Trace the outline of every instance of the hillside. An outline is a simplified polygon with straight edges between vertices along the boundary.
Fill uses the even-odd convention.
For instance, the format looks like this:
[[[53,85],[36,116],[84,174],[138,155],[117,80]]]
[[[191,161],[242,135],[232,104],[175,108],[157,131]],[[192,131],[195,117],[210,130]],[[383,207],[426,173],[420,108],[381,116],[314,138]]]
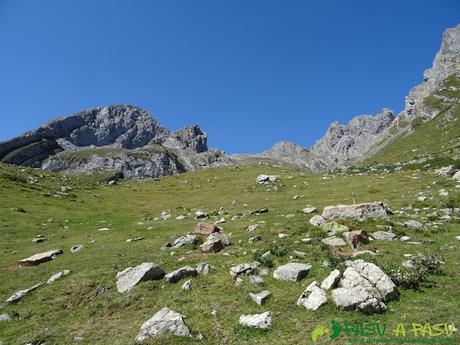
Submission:
[[[458,248],[460,193],[458,182],[430,171],[399,170],[349,171],[334,175],[308,173],[266,165],[212,168],[154,180],[124,182],[112,185],[97,183],[99,176],[73,177],[27,168],[0,165],[0,295],[3,302],[15,292],[45,281],[58,271],[69,270],[69,274],[26,295],[17,303],[0,302],[0,314],[7,314],[12,320],[0,322],[0,340],[5,344],[133,344],[142,324],[164,306],[185,315],[185,322],[193,336],[184,338],[168,335],[145,342],[149,344],[274,344],[310,344],[312,332],[319,324],[329,328],[333,319],[339,322],[373,321],[387,324],[393,330],[397,324],[457,322],[460,305],[458,294],[460,252]],[[353,230],[364,229],[370,234],[376,231],[391,231],[397,238],[391,241],[374,240],[358,249],[372,251],[375,255],[363,254],[359,257],[376,264],[391,275],[411,253],[439,254],[443,256],[442,274],[429,274],[417,290],[399,285],[400,299],[387,303],[387,311],[381,314],[366,315],[356,311],[343,311],[337,308],[328,291],[328,303],[315,311],[296,306],[297,299],[313,280],[320,282],[336,267],[343,271],[343,261],[354,253],[349,246],[333,248],[320,242],[327,237],[326,231],[309,224],[310,217],[320,214],[326,205],[353,204],[353,191],[357,202],[385,201],[395,213],[389,219],[358,221],[348,218],[339,222]],[[193,267],[199,262],[211,265],[209,274],[183,279],[174,284],[161,280],[142,281],[127,293],[119,293],[116,288],[117,272],[144,262],[153,262],[170,272],[186,265]],[[231,245],[216,253],[203,253],[198,245],[161,249],[163,244],[193,231],[199,221],[210,223],[218,220]],[[252,262],[257,259],[269,273],[261,276],[263,285],[254,285],[247,276],[238,287],[228,271],[233,265]],[[273,279],[274,269],[288,262],[309,263],[312,267],[306,278],[295,282]],[[269,330],[248,329],[238,324],[239,315],[272,311],[273,323]],[[36,266],[20,266],[18,260],[52,249],[62,249],[63,253],[52,260]],[[249,293],[268,289],[272,295],[262,307],[249,298]],[[274,184],[256,185],[256,177],[261,174],[279,175],[280,179]],[[423,230],[402,225],[408,220],[416,220],[423,224]],[[207,212],[209,219],[197,220],[194,213],[199,210]],[[314,205],[319,210],[309,215],[301,211],[308,205]],[[181,288],[186,279],[191,279],[191,289],[187,291]],[[350,343],[343,334],[334,344]],[[330,344],[329,337],[317,339],[317,344]],[[39,234],[48,240],[41,243],[32,242]],[[71,254],[70,247],[84,245],[80,251]],[[246,227],[258,224],[256,231],[248,232]],[[261,236],[259,241],[248,243],[256,234]],[[401,236],[411,236],[410,242],[401,241]],[[262,259],[261,254],[272,251],[268,258]],[[266,207],[267,213],[252,213]],[[452,342],[460,342],[456,332]],[[128,243],[128,239],[144,238]]]

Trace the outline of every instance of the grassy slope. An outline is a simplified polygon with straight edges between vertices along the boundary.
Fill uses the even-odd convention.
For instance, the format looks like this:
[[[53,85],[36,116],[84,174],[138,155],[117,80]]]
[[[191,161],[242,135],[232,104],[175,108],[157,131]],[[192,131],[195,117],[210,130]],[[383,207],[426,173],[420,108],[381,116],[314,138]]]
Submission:
[[[320,310],[313,312],[295,306],[296,299],[312,280],[322,281],[330,270],[321,266],[328,255],[324,247],[295,242],[306,236],[322,236],[307,223],[311,215],[304,215],[299,211],[309,203],[321,209],[325,206],[340,203],[351,203],[351,191],[356,191],[358,201],[385,200],[394,210],[411,204],[415,206],[438,207],[446,200],[436,193],[442,187],[451,190],[451,200],[459,199],[451,180],[423,172],[403,171],[384,174],[337,176],[322,180],[323,175],[310,175],[296,171],[264,166],[210,169],[164,178],[158,181],[129,182],[116,186],[97,185],[85,178],[66,177],[34,170],[13,168],[0,165],[0,298],[4,300],[17,290],[29,287],[63,269],[71,270],[70,275],[29,295],[16,305],[2,304],[0,312],[15,315],[19,319],[0,323],[0,340],[7,344],[22,344],[28,341],[50,344],[71,344],[75,335],[83,336],[82,344],[132,344],[141,324],[161,308],[166,306],[186,315],[186,322],[194,334],[202,333],[203,341],[166,337],[152,344],[194,343],[209,344],[229,343],[234,344],[311,344],[310,333],[319,324],[330,326],[331,320],[375,320],[386,322],[392,327],[401,322],[457,322],[460,303],[458,296],[460,253],[454,235],[460,235],[459,223],[451,222],[421,233],[396,228],[416,239],[433,239],[434,243],[418,246],[394,242],[375,241],[367,247],[381,250],[374,260],[385,269],[399,265],[405,253],[415,253],[421,250],[443,254],[446,258],[445,275],[432,277],[435,287],[425,287],[418,291],[403,291],[400,301],[388,303],[389,310],[383,315],[365,316],[359,313],[337,311],[332,301]],[[248,293],[260,290],[246,281],[237,289],[228,273],[229,267],[237,263],[254,261],[250,250],[266,247],[275,241],[288,249],[287,254],[276,259],[275,266],[287,262],[293,250],[307,252],[305,260],[313,265],[310,275],[301,282],[279,282],[266,275],[264,287],[273,293],[265,306],[259,307],[249,299]],[[161,244],[193,230],[197,221],[190,216],[184,221],[174,220],[178,214],[191,214],[198,208],[211,212],[222,207],[228,216],[268,206],[270,213],[228,222],[222,225],[233,243],[221,253],[208,255],[190,247],[175,250],[175,255],[160,250]],[[209,275],[193,278],[191,291],[181,291],[182,282],[171,284],[159,280],[142,283],[126,294],[117,293],[115,286],[117,272],[146,261],[158,263],[168,271],[201,261],[210,263],[214,268]],[[239,314],[268,311],[273,312],[273,328],[268,331],[247,330],[238,326]],[[65,252],[53,261],[33,267],[18,267],[15,260],[53,248],[61,248]],[[255,177],[261,173],[281,174],[283,186],[276,193],[254,185]],[[146,215],[158,216],[162,210],[171,210],[173,218],[166,221],[143,221]],[[422,204],[416,201],[416,192],[433,190],[434,200]],[[350,223],[351,227],[375,231],[380,221],[362,224]],[[268,222],[253,233],[247,233],[244,227],[262,220]],[[62,185],[74,187],[69,196],[53,197]],[[40,244],[30,242],[38,234],[44,234],[50,241]],[[80,253],[70,254],[69,247],[80,243],[86,246]],[[94,294],[99,286],[111,287],[109,291],[99,296]],[[262,241],[249,245],[248,238],[262,234]],[[126,239],[143,235],[144,241],[127,243]],[[280,232],[290,234],[287,239],[277,239]],[[296,218],[287,219],[281,215],[296,213]],[[102,227],[112,228],[107,232],[97,232]],[[217,317],[209,316],[213,309],[217,309]],[[331,343],[320,339],[316,344]],[[342,339],[334,344],[346,344]],[[293,195],[302,195],[296,201]]]
[[[439,91],[425,99],[425,105],[437,110],[439,113],[433,120],[423,123],[415,121],[413,125],[416,129],[410,134],[402,137],[384,148],[365,162],[370,164],[381,163],[392,163],[408,161],[429,156],[436,157],[448,157],[460,159],[460,80],[452,76],[443,83],[444,90]],[[448,87],[455,87],[457,91],[451,91]],[[447,101],[442,101],[439,97],[444,97]]]

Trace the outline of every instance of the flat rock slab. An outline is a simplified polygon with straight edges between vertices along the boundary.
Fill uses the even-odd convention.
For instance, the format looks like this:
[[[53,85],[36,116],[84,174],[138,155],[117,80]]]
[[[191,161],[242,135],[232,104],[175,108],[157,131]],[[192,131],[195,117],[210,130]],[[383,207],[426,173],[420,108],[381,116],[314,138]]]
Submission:
[[[231,276],[235,278],[239,276],[244,276],[250,274],[259,266],[259,262],[255,262],[251,263],[244,263],[236,265],[231,267],[229,273]]]
[[[268,311],[260,314],[257,314],[241,315],[239,319],[239,323],[244,326],[249,327],[263,329],[267,329],[271,327],[272,321],[272,317],[271,312]]]
[[[48,279],[47,284],[49,284],[53,283],[57,280],[64,276],[69,274],[71,272],[68,270],[63,270],[53,275]]]
[[[256,294],[252,293],[249,293],[250,296],[252,300],[258,304],[260,306],[266,302],[266,301],[269,297],[271,293],[267,290],[265,290]]]
[[[136,338],[136,342],[141,342],[150,338],[158,338],[166,333],[170,333],[176,336],[189,337],[192,335],[183,320],[184,315],[167,308],[164,308],[159,311],[151,318],[145,322],[142,325],[139,333]]]
[[[20,260],[18,261],[19,265],[26,266],[31,266],[40,264],[49,261],[53,259],[58,255],[63,253],[62,250],[58,249],[56,250],[50,250],[46,252],[36,254],[25,259]]]
[[[337,247],[346,246],[346,242],[341,238],[334,236],[332,236],[321,240],[321,242],[329,246],[333,247]]]
[[[392,213],[388,205],[382,202],[374,202],[370,203],[364,203],[352,205],[344,205],[328,206],[324,208],[322,215],[323,218],[327,220],[346,218],[366,219],[371,218],[386,218]]]
[[[312,266],[308,264],[296,263],[289,263],[279,267],[274,271],[273,276],[275,279],[289,281],[297,281],[302,279],[307,276],[308,273]]]
[[[316,310],[327,303],[327,296],[325,290],[317,286],[317,282],[313,281],[305,290],[300,296],[297,302],[297,306],[301,306],[303,305],[306,309],[311,310]]]
[[[6,300],[6,302],[15,303],[22,299],[25,296],[36,290],[46,284],[41,282],[35,285],[30,288],[24,290],[20,290],[16,292]]]
[[[397,235],[391,232],[383,231],[377,231],[370,234],[376,240],[391,241],[395,239]]]
[[[165,275],[164,278],[167,282],[175,283],[182,279],[186,277],[199,275],[196,269],[189,266],[185,266],[180,268]]]
[[[159,266],[155,264],[151,263],[143,263],[135,267],[129,267],[122,271],[117,273],[117,290],[120,292],[126,292],[130,290],[139,283],[144,281],[153,280],[157,280],[162,279],[165,274],[164,270]]]

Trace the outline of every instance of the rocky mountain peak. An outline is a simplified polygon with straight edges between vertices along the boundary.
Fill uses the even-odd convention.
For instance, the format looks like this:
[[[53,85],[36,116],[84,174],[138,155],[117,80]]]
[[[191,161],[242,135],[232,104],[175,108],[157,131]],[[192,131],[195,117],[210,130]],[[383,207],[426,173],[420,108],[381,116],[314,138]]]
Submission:
[[[451,75],[455,74],[460,76],[460,23],[458,25],[445,31],[442,38],[441,47],[434,59],[432,67],[424,72],[423,82],[412,89],[406,99],[405,109],[401,115],[406,117],[410,120],[417,116],[428,119],[436,115],[432,111],[424,106],[424,99],[434,91],[439,88],[441,82]]]

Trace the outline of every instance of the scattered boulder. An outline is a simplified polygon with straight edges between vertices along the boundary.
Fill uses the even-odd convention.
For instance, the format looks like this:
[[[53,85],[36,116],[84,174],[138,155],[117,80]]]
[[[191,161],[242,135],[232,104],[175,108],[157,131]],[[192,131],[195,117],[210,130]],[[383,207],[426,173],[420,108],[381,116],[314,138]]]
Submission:
[[[208,235],[213,234],[211,233],[219,232],[220,230],[218,227],[212,224],[206,223],[198,223],[195,228],[194,232],[199,234]]]
[[[351,247],[353,250],[357,250],[361,244],[365,245],[369,244],[369,237],[367,232],[363,230],[355,230],[349,232],[343,233],[343,235],[346,241]]]
[[[244,263],[236,265],[231,267],[229,273],[232,277],[236,278],[236,277],[248,275],[252,273],[259,265],[259,263],[258,262],[254,262],[252,263]]]
[[[329,246],[333,247],[337,247],[346,246],[346,242],[341,238],[334,236],[330,236],[332,237],[328,237],[321,240],[321,242]]]
[[[307,276],[308,273],[312,266],[308,264],[296,263],[289,263],[279,267],[274,271],[273,276],[275,279],[289,281],[297,281],[302,279]]]
[[[25,296],[45,285],[45,283],[41,282],[29,288],[24,290],[20,290],[16,292],[6,300],[6,302],[15,303],[16,303],[20,300]]]
[[[80,252],[83,248],[84,246],[80,244],[78,245],[73,246],[70,248],[70,252],[72,253],[76,253]]]
[[[209,264],[205,263],[197,263],[196,266],[197,273],[200,274],[207,275],[209,273],[210,269],[210,268]]]
[[[452,178],[456,181],[459,181],[460,183],[460,170],[458,171],[454,174]]]
[[[259,175],[256,179],[256,184],[262,185],[276,182],[280,177],[277,175],[267,175],[261,174],[263,175]]]
[[[305,214],[309,214],[314,212],[318,209],[317,208],[312,206],[308,206],[308,207],[302,209],[302,210]]]
[[[186,236],[182,236],[176,239],[173,244],[173,248],[179,248],[189,244],[194,245],[198,244],[198,240],[197,236],[193,235],[184,235]]]
[[[161,336],[166,333],[171,333],[176,336],[190,337],[191,333],[186,325],[183,320],[184,315],[167,308],[164,308],[159,311],[151,318],[145,322],[141,327],[140,332],[136,338],[136,342],[141,342],[150,338],[157,338]]]
[[[373,202],[371,203],[365,203],[350,205],[343,205],[329,206],[324,208],[322,215],[323,219],[329,220],[345,218],[355,218],[361,220],[371,218],[387,218],[392,213],[388,205],[382,202]]]
[[[268,208],[260,208],[252,212],[251,213],[251,214],[258,215],[265,213],[267,213],[269,211]]]
[[[455,172],[456,170],[455,166],[451,165],[443,167],[434,170],[435,173],[441,176],[448,177],[452,176]]]
[[[257,285],[262,285],[264,282],[263,278],[259,276],[255,275],[253,275],[249,277],[251,283]]]
[[[327,278],[325,278],[321,284],[321,288],[325,290],[328,290],[336,287],[340,280],[341,276],[341,272],[337,269],[336,269],[332,271]]]
[[[57,255],[62,254],[62,250],[58,249],[56,250],[50,250],[46,252],[36,254],[30,257],[18,261],[19,265],[25,266],[29,266],[36,265],[49,261],[54,259]]]
[[[343,275],[340,283],[342,287],[332,291],[332,297],[337,307],[343,310],[357,310],[366,313],[380,313],[386,311],[386,306],[384,302],[393,300],[399,298],[399,293],[396,286],[386,274],[375,264],[366,262],[362,260],[356,260],[346,262],[348,266]]]
[[[1,314],[0,317],[0,322],[3,321],[10,321],[11,319],[9,315],[7,314]]]
[[[263,329],[267,329],[271,327],[272,321],[272,317],[271,312],[267,311],[267,312],[259,314],[257,314],[241,315],[239,319],[239,323],[244,326],[255,328]]]
[[[415,220],[410,220],[405,222],[404,221],[404,225],[409,228],[411,228],[417,230],[422,230],[424,229],[424,225],[421,223]]]
[[[130,290],[139,283],[144,281],[153,280],[157,280],[162,279],[165,274],[164,270],[159,266],[155,264],[151,263],[143,263],[135,267],[129,267],[122,271],[117,273],[117,286],[118,292],[126,292]]]
[[[402,236],[400,239],[401,242],[406,242],[411,240],[411,237],[407,236]]]
[[[316,227],[320,227],[324,225],[326,221],[325,220],[322,216],[318,215],[315,215],[309,220],[310,224]]]
[[[138,241],[143,240],[143,237],[135,237],[133,238],[127,239],[126,242],[129,243]]]
[[[377,231],[370,234],[376,240],[391,241],[395,239],[397,235],[391,232],[383,231]]]
[[[252,232],[254,231],[258,228],[258,224],[253,224],[255,225],[251,225],[246,228],[247,233],[248,232]]]
[[[180,268],[165,275],[164,278],[167,281],[171,283],[175,283],[182,279],[186,277],[192,276],[196,276],[198,273],[196,269],[189,266],[185,266]]]
[[[176,218],[176,220],[182,220],[186,219],[186,216],[182,215],[178,215]]]
[[[49,284],[53,283],[57,280],[61,278],[61,277],[66,275],[70,273],[70,271],[68,270],[63,270],[53,275],[48,279],[47,284]]]
[[[38,237],[38,236],[31,241],[36,244],[41,243],[42,243],[48,240],[47,238],[43,237]]]
[[[191,289],[191,280],[187,280],[182,286],[182,290],[187,290],[187,291]]]
[[[259,235],[258,235],[256,236],[255,236],[249,239],[248,242],[250,244],[254,243],[261,240],[263,238]]]
[[[303,305],[306,309],[311,310],[316,310],[327,303],[327,296],[325,291],[321,288],[317,286],[317,282],[313,281],[305,290],[300,296],[297,302],[297,306]]]
[[[230,245],[230,242],[227,236],[222,232],[215,232],[211,234],[207,237],[207,240],[215,239],[219,239],[222,243],[224,247]]]
[[[271,293],[267,290],[265,290],[256,294],[252,293],[249,293],[250,296],[252,300],[258,304],[260,306],[266,302],[266,301],[269,297]]]
[[[324,231],[328,231],[327,232],[329,236],[333,236],[339,233],[341,233],[349,231],[349,229],[347,226],[339,224],[335,222],[329,222],[327,223],[326,223],[321,226]]]
[[[220,238],[212,237],[208,239],[200,246],[200,247],[203,252],[206,253],[216,253],[224,249],[224,246]]]
[[[196,211],[195,214],[196,219],[203,219],[208,217],[208,213],[207,213],[203,211]]]

